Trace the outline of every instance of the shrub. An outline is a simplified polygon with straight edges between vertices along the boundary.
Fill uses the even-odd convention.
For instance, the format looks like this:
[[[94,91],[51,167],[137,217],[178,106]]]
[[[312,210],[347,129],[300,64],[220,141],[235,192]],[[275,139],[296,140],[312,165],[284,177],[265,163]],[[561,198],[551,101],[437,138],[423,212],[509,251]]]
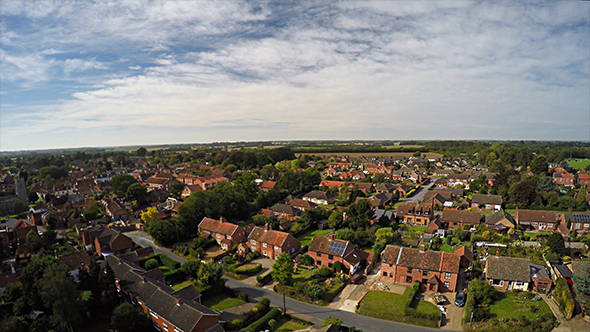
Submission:
[[[314,325],[312,322],[296,317],[286,313],[282,316],[285,318],[291,321],[305,325],[309,326]]]
[[[150,259],[145,262],[145,269],[147,270],[151,270],[158,267],[160,265],[156,259]]]
[[[300,257],[298,263],[299,264],[306,266],[311,266],[312,264],[313,266],[314,260],[310,255],[306,254],[301,256]]]
[[[318,300],[322,298],[324,294],[324,289],[320,286],[316,284],[310,286],[305,290],[305,294],[309,299],[313,301]]]
[[[332,267],[333,273],[337,273],[343,270],[344,269],[344,265],[341,262],[337,261],[335,262],[334,262]]]
[[[321,267],[313,270],[311,274],[312,278],[319,279],[325,279],[331,276],[332,276],[332,271],[327,266],[323,266]]]
[[[262,276],[258,276],[256,277],[257,283],[258,286],[262,286],[268,284],[271,280],[272,282],[272,276],[271,272],[268,272],[268,273]]]
[[[169,284],[175,284],[181,282],[185,280],[186,276],[185,272],[181,269],[175,269],[177,270],[173,270],[165,272],[164,273],[166,281]]]
[[[266,329],[268,325],[269,321],[279,319],[281,315],[281,311],[277,308],[273,308],[273,309],[261,318],[257,320],[248,326],[243,330],[251,332],[257,332]]]
[[[166,266],[171,270],[175,270],[180,268],[181,266],[181,264],[177,261],[172,259],[165,255],[161,254],[159,256],[161,263]]]
[[[240,318],[236,319],[231,322],[226,323],[226,330],[233,331],[239,331],[243,329],[243,327],[248,325],[257,320],[261,317],[268,313],[270,304],[270,300],[267,298],[263,298],[256,306],[249,311],[241,314]],[[269,318],[272,319],[273,317]]]
[[[572,317],[575,306],[575,303],[568,285],[566,280],[563,278],[558,278],[555,283],[555,288],[553,292],[553,296],[566,316],[567,319],[570,319]]]

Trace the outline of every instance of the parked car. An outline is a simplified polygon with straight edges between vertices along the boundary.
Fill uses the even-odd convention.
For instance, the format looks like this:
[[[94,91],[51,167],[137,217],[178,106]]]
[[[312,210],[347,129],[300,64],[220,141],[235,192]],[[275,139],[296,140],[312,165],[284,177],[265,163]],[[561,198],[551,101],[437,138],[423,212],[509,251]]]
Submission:
[[[466,299],[466,295],[463,291],[459,291],[456,296],[455,303],[455,305],[459,307],[463,307],[465,304]]]
[[[357,273],[353,275],[351,279],[351,283],[354,284],[355,284],[359,283],[363,276],[363,274],[361,273]]]

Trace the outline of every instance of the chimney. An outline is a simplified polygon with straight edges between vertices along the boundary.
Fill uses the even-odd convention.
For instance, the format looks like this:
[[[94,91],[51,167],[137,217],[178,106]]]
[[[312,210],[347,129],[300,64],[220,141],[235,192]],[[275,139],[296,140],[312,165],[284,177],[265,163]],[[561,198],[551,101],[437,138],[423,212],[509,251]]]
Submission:
[[[265,232],[268,232],[270,228],[270,225],[267,221],[266,226]]]
[[[142,283],[146,283],[146,277],[144,276],[142,276]]]
[[[335,240],[335,232],[331,232],[333,233],[330,233],[330,235],[329,239],[331,240]]]
[[[495,256],[497,257],[495,258],[499,257],[499,249],[497,249],[496,252]]]
[[[181,299],[177,299],[177,304],[175,305],[180,306],[182,305],[182,303]]]
[[[425,245],[423,244],[421,244],[419,250],[419,252],[424,253],[425,251]]]

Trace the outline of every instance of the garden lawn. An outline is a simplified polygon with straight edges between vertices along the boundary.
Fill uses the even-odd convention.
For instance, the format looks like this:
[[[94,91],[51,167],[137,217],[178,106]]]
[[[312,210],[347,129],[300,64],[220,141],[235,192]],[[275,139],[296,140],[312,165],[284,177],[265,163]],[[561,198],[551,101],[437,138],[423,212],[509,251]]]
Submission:
[[[301,246],[308,246],[311,242],[313,240],[314,236],[324,236],[329,233],[333,231],[334,230],[329,229],[327,230],[316,230],[307,232],[303,234],[296,238],[301,242]]]
[[[506,292],[506,297],[490,306],[490,313],[498,319],[518,319],[522,316],[526,316],[530,320],[536,320],[538,316],[548,313],[552,313],[549,307],[543,300],[539,301],[535,301],[532,299],[523,299],[522,295],[516,294],[516,295]]]
[[[245,302],[239,299],[230,297],[225,293],[220,293],[213,296],[203,300],[203,305],[213,310],[218,311],[237,306],[245,304]]]
[[[414,231],[418,233],[423,233],[428,230],[428,226],[406,226],[406,229]]]
[[[445,244],[440,246],[439,251],[451,253],[453,253],[460,248],[464,246],[463,244],[452,249],[450,245]]]
[[[174,290],[178,290],[184,287],[192,284],[192,281],[188,280],[183,282],[172,286],[173,291]]]
[[[367,293],[361,302],[358,313],[368,316],[410,324],[419,325],[433,328],[437,328],[437,322],[428,320],[414,318],[404,315],[404,305],[407,298],[406,296],[388,292],[378,291],[372,291]],[[416,310],[422,312],[431,312],[438,311],[438,308],[432,304],[424,301],[420,301]]]
[[[293,276],[292,282],[293,286],[296,282],[305,282],[311,279],[311,272],[307,269],[300,267],[298,267],[295,271],[294,275]]]
[[[280,319],[277,323],[274,330],[272,331],[292,331],[301,330],[306,328],[308,327],[294,322],[283,319]]]
[[[571,159],[567,160],[567,162],[570,167],[573,167],[584,170],[589,164],[590,166],[590,159]]]

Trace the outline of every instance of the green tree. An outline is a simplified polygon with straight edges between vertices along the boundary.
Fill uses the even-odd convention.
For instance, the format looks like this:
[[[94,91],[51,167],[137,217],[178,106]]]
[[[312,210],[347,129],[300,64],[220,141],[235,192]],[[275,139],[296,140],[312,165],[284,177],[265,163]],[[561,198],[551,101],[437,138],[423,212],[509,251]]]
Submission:
[[[151,321],[147,315],[142,311],[127,303],[123,303],[114,309],[113,314],[112,320],[114,324],[114,328],[119,331],[132,332],[138,332],[149,331],[153,330],[153,325]]]
[[[119,302],[119,295],[118,290],[116,284],[114,272],[110,266],[111,265],[106,264],[102,270],[99,276],[98,281],[101,293],[101,298],[100,296],[101,303],[106,310],[111,311]]]
[[[556,254],[562,257],[565,253],[565,242],[562,235],[560,233],[554,232],[546,239],[546,244],[549,248],[551,252]]]
[[[141,148],[137,149],[136,154],[137,156],[141,156],[142,157],[146,156],[147,152],[147,149],[143,147],[139,147]]]
[[[127,189],[125,193],[125,197],[128,202],[136,201],[139,205],[143,205],[147,203],[148,199],[148,197],[147,188],[138,183],[132,183]]]
[[[128,174],[119,174],[115,176],[114,176],[112,180],[111,181],[111,187],[113,191],[117,196],[122,197],[124,196],[127,191],[128,188],[133,184],[137,183],[137,180],[132,176]]]
[[[27,208],[25,204],[20,200],[15,200],[11,207],[13,215],[14,214],[19,214],[23,213],[27,211]]]
[[[327,326],[334,325],[337,329],[338,331],[342,325],[342,320],[331,316],[330,314],[324,321],[323,325],[321,326]]]
[[[374,210],[371,206],[371,202],[368,200],[362,200],[357,203],[350,205],[346,210],[347,219],[347,223],[351,228],[356,229],[362,229],[366,228],[369,224],[369,220],[374,219]]]
[[[380,243],[387,244],[391,242],[394,236],[394,232],[393,232],[392,228],[379,228],[375,233],[376,238],[376,242]]]
[[[177,199],[180,199],[183,191],[186,186],[187,185],[177,180],[173,180],[170,184],[170,192],[171,196]]]
[[[583,303],[590,306],[590,264],[585,264],[587,265],[582,265],[580,271],[575,271],[577,272],[573,275],[574,289],[575,289],[577,298]]]
[[[245,197],[250,202],[254,200],[258,196],[259,190],[258,186],[255,182],[257,177],[255,173],[249,172],[241,172],[239,176],[235,179],[234,184],[237,190],[241,192]]]
[[[53,230],[56,228],[57,224],[57,218],[55,213],[53,212],[49,212],[46,217],[46,222],[49,228],[49,229]]]
[[[342,212],[336,211],[333,211],[328,219],[328,224],[330,228],[336,229],[342,224],[343,220],[343,216]]]
[[[531,172],[538,175],[544,176],[547,174],[548,170],[548,163],[547,158],[545,155],[541,154],[535,157],[532,161],[530,165]]]
[[[148,232],[156,242],[160,245],[165,246],[169,246],[173,244],[177,239],[177,235],[175,227],[170,221],[166,220],[159,220],[154,223],[150,224],[148,228]]]
[[[35,252],[42,248],[43,246],[43,242],[39,235],[34,231],[32,229],[26,236],[26,244],[30,246]]]
[[[283,312],[287,313],[286,307],[285,290],[287,285],[289,285],[292,281],[293,276],[294,272],[294,267],[293,262],[290,256],[285,253],[281,253],[277,258],[272,266],[272,270],[271,274],[274,281],[278,283],[283,289]]]

